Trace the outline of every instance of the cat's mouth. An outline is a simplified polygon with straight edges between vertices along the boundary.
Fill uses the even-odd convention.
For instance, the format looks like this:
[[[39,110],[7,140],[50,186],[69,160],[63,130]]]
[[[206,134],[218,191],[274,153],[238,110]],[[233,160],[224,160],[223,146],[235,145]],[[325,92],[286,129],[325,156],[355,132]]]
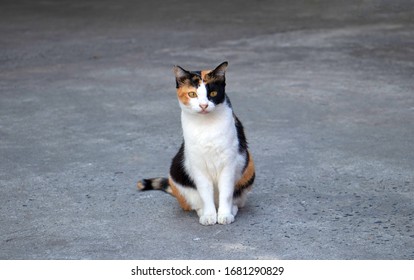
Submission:
[[[210,112],[204,109],[200,111],[199,114],[207,114]]]

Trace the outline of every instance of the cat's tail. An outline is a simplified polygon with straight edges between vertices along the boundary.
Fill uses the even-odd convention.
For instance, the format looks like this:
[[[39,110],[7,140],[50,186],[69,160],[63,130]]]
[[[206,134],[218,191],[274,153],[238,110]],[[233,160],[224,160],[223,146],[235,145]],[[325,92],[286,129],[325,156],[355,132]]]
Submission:
[[[153,190],[160,190],[172,195],[173,195],[172,189],[169,183],[169,182],[168,178],[164,178],[160,177],[161,178],[142,179],[144,180],[138,182],[137,187],[138,189],[142,191]]]

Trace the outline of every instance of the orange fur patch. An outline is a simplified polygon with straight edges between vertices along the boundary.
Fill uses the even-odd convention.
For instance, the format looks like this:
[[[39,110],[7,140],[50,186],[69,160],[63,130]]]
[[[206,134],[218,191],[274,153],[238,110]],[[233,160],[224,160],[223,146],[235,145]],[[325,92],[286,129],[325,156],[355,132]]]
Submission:
[[[179,191],[173,182],[173,181],[170,177],[169,179],[169,184],[172,190],[172,195],[176,198],[180,205],[183,210],[188,211],[192,210],[192,208],[188,204],[185,198]]]
[[[181,103],[185,104],[183,105],[188,105],[190,100],[190,98],[188,95],[188,93],[192,91],[195,92],[198,90],[194,87],[192,86],[184,85],[177,88],[177,96]]]
[[[203,70],[202,72],[201,70],[201,75],[202,79],[205,84],[212,83],[218,81],[220,81],[224,79],[224,77],[218,77],[210,75],[210,73],[214,70]]]
[[[245,184],[249,182],[249,181],[255,174],[255,169],[253,160],[251,155],[249,151],[248,153],[248,164],[241,178],[240,179],[237,183],[235,188],[238,189],[245,185]]]
[[[144,188],[144,186],[140,180],[137,184],[137,188],[140,190],[143,190]]]
[[[206,74],[208,74],[213,70],[205,70],[201,71],[201,76],[204,83],[207,83],[209,79],[208,75]]]

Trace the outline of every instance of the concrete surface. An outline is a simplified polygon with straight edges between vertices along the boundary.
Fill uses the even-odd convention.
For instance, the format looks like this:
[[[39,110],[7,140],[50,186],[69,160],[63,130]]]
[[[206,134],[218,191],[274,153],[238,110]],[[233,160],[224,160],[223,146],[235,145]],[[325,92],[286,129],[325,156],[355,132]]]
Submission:
[[[414,218],[414,6],[412,1],[207,1],[1,1],[0,14],[0,259],[414,259]],[[204,227],[197,223],[196,213],[184,213],[172,197],[158,192],[137,192],[135,185],[139,178],[167,175],[170,161],[181,143],[180,111],[176,100],[172,65],[177,64],[195,70],[214,66],[225,60],[229,61],[227,90],[237,114],[244,124],[257,167],[257,181],[246,205],[233,225]]]

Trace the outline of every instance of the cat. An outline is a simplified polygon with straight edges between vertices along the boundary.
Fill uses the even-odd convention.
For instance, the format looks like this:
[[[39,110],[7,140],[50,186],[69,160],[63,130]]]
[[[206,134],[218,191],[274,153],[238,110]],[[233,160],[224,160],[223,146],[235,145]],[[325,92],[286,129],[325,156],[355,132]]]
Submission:
[[[242,124],[233,112],[231,103],[225,92],[225,73],[229,63],[223,62],[213,70],[195,71],[188,71],[179,66],[174,66],[173,71],[175,75],[177,96],[181,110],[181,120],[184,140],[178,152],[173,159],[171,164],[169,178],[159,178],[145,179],[138,182],[138,189],[143,191],[150,190],[162,190],[174,196],[184,210],[195,210],[199,217],[199,223],[203,225],[224,224],[231,224],[234,220],[239,208],[244,206],[247,194],[251,190],[255,177],[255,169],[252,157],[248,149],[248,145]]]

